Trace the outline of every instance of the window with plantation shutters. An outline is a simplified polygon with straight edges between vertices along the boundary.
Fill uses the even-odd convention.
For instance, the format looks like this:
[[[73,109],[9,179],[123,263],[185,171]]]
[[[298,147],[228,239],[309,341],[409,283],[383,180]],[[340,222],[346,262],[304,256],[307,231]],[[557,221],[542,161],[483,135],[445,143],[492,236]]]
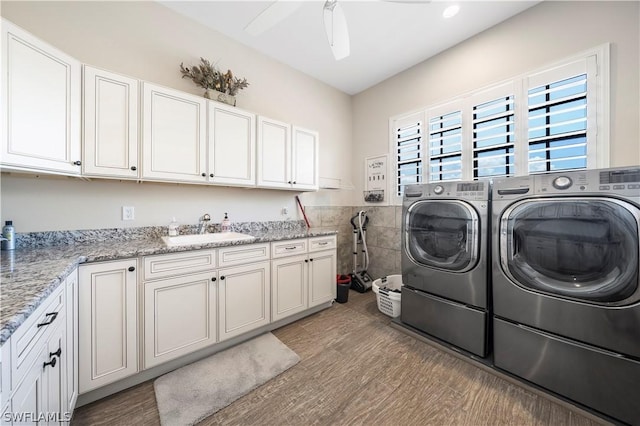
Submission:
[[[404,185],[412,183],[495,178],[577,169],[609,167],[609,45],[605,44],[543,69],[516,77],[426,108],[422,112],[390,120],[392,127],[391,149],[396,151],[396,170],[395,203],[402,200]]]
[[[400,120],[394,123],[396,171],[396,195],[402,196],[405,185],[421,183],[423,174],[422,142],[423,137],[422,132],[422,114],[416,114],[416,115]]]
[[[472,106],[472,135],[471,139],[473,158],[473,179],[501,176],[515,176],[515,110],[514,95],[510,94],[476,104]]]
[[[529,78],[529,86],[527,94],[528,146],[528,173],[536,173],[572,169],[583,169],[588,167],[589,139],[594,139],[594,135],[589,135],[590,118],[595,116],[589,113],[591,108],[595,108],[595,93],[589,90],[589,80],[595,80],[593,68],[595,57],[589,57],[584,60],[574,62],[552,70],[540,73]]]
[[[428,142],[429,169],[428,173],[430,182],[438,181],[455,180],[461,179],[462,171],[462,113],[459,109],[446,113],[433,116],[433,111],[430,115],[429,120],[429,144]]]

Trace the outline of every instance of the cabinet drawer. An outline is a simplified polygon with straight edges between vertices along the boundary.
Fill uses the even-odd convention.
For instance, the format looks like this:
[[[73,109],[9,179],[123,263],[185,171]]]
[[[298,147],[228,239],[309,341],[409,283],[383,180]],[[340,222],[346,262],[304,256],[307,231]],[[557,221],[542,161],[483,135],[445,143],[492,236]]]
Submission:
[[[307,254],[308,240],[306,239],[296,239],[294,240],[280,241],[271,243],[271,250],[272,258],[277,258],[284,257],[297,254]]]
[[[208,271],[216,268],[216,250],[197,250],[172,254],[157,255],[144,257],[144,281],[181,275]]]
[[[263,244],[256,244],[228,247],[219,249],[218,264],[219,267],[223,267],[267,260],[270,260],[270,243],[265,243]]]
[[[329,235],[331,236],[315,237],[309,238],[309,252],[314,252],[331,249],[335,249],[337,245],[337,239],[335,235]]]
[[[60,285],[44,302],[15,332],[11,337],[10,341],[11,349],[11,367],[12,369],[11,380],[12,389],[17,385],[29,368],[32,363],[32,358],[38,354],[36,348],[39,342],[47,338],[59,324],[65,322],[64,299],[64,285]]]

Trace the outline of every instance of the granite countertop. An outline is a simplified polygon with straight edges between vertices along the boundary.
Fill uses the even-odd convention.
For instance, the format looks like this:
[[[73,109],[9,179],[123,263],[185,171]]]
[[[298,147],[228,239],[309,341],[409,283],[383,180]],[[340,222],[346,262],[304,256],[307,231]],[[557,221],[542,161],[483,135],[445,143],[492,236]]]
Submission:
[[[297,229],[279,229],[274,230],[244,232],[256,237],[252,240],[214,243],[176,247],[167,247],[159,236],[126,240],[98,239],[93,242],[86,241],[79,244],[63,244],[31,248],[27,247],[9,251],[2,251],[0,258],[0,346],[4,344],[14,332],[80,263],[105,261],[157,254],[181,252],[200,249],[232,246],[336,234],[336,231]]]

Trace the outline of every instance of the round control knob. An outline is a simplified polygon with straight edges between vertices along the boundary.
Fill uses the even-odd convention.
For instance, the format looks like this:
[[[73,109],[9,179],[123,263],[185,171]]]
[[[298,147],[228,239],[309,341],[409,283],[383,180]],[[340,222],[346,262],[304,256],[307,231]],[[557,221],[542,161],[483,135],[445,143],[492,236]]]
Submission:
[[[553,186],[557,189],[561,189],[561,190],[569,188],[572,184],[572,180],[568,177],[564,176],[560,176],[560,177],[555,178],[552,183]]]
[[[437,195],[439,195],[443,193],[444,191],[444,187],[440,185],[438,185],[434,187],[433,192]]]

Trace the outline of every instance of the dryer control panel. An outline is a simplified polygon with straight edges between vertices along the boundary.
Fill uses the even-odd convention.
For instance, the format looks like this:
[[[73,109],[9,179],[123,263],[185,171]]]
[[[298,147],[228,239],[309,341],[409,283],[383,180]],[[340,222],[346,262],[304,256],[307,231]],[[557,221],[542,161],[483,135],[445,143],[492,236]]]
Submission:
[[[540,195],[551,194],[571,193],[614,194],[630,198],[640,197],[640,168],[636,167],[631,167],[627,168],[617,168],[590,170],[569,171],[546,174],[534,175],[534,179],[535,193]]]

